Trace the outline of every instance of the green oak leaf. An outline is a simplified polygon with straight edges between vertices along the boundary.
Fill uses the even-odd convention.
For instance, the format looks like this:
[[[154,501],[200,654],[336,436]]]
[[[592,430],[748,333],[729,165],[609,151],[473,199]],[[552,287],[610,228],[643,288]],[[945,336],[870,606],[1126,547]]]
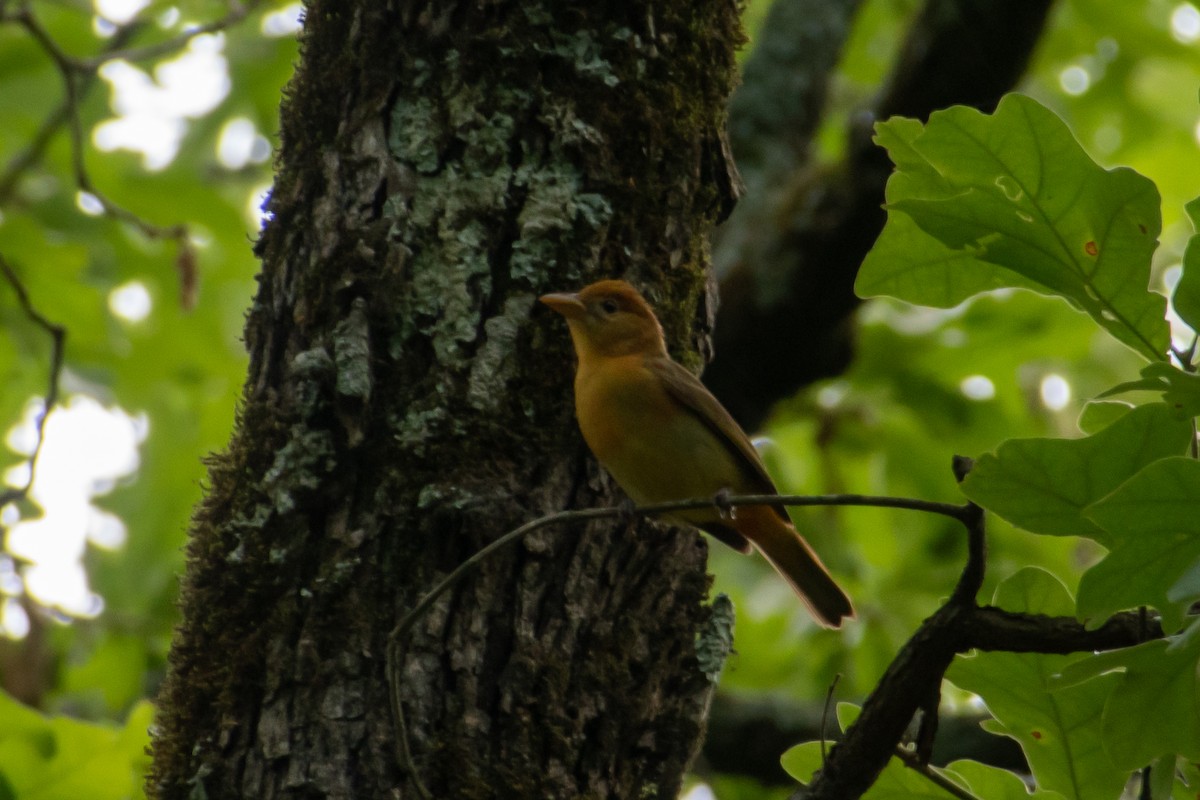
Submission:
[[[1200,332],[1200,196],[1187,203],[1184,208],[1197,233],[1190,237],[1185,249],[1182,261],[1182,273],[1172,295],[1172,305],[1177,315],[1192,328],[1193,332]]]
[[[1088,656],[1081,654],[1063,656],[1032,653],[986,652],[955,659],[945,677],[957,686],[980,696],[996,720],[986,728],[1017,740],[1024,751],[1039,789],[1057,792],[1071,800],[1110,800],[1120,795],[1129,771],[1115,766],[1104,749],[1101,736],[1101,722],[1104,705],[1119,677],[1111,674],[1065,688],[1053,686],[1054,678],[1071,664]],[[1069,592],[1051,573],[1028,567],[1001,583],[993,600],[996,605],[1012,611],[1054,615],[1070,614],[1073,604]]]
[[[1040,789],[1029,792],[1023,780],[1016,774],[1008,770],[971,760],[958,760],[947,765],[943,772],[954,775],[967,787],[974,796],[991,800],[1062,800],[1063,795],[1055,791]]]
[[[1200,375],[1184,372],[1165,362],[1154,362],[1143,367],[1140,371],[1141,379],[1120,384],[1102,393],[1099,397],[1104,398],[1131,391],[1153,391],[1161,394],[1165,403],[1177,409],[1188,416],[1200,416]]]
[[[1200,557],[1200,461],[1176,456],[1149,465],[1114,492],[1085,509],[1083,515],[1105,531],[1104,542],[1111,552],[1081,577],[1077,613],[1081,618],[1100,621],[1117,611],[1144,605],[1156,607],[1162,615],[1164,630],[1177,631],[1200,586],[1197,574]]]
[[[919,304],[947,307],[976,292],[1007,285],[1061,297],[1088,314],[1105,330],[1149,360],[1162,360],[1169,344],[1165,298],[1149,291],[1150,263],[1161,228],[1158,191],[1152,182],[1127,167],[1105,171],[1090,159],[1058,116],[1029,97],[1011,94],[1003,98],[992,116],[961,105],[933,113],[926,126],[909,119],[895,119],[877,124],[877,139],[897,165],[887,189],[888,225],[899,229],[881,237],[882,249],[865,260],[855,287],[861,296],[885,294]],[[917,237],[913,225],[929,236]]]
[[[1085,404],[1077,421],[1077,426],[1080,431],[1088,435],[1094,434],[1107,427],[1134,408],[1131,404],[1123,402],[1105,401],[1090,401]]]
[[[1104,527],[1082,513],[1083,509],[1103,498],[1143,468],[1155,461],[1182,454],[1193,436],[1190,422],[1182,419],[1164,404],[1154,403],[1133,409],[1094,435],[1076,440],[1037,438],[1008,440],[993,453],[981,456],[960,488],[969,499],[1027,531],[1052,535],[1079,535],[1105,542],[1109,539]]]
[[[1177,754],[1191,761],[1200,760],[1200,682],[1197,675],[1197,665],[1200,660],[1200,637],[1192,636],[1160,640],[1088,657],[1067,667],[1054,685],[1065,688],[1083,685],[1098,676],[1118,672],[1122,673],[1106,703],[1103,714],[1102,735],[1105,749],[1115,765],[1130,770],[1137,769],[1160,757]]]
[[[1026,284],[1018,275],[1007,270],[1001,270],[978,260],[970,251],[950,249],[925,232],[907,215],[891,213],[887,224],[863,262],[855,288],[860,297],[891,296],[939,308],[952,308],[977,293]]]
[[[100,800],[117,800],[138,796],[149,761],[145,751],[150,739],[147,730],[152,721],[153,707],[144,700],[133,707],[124,726],[107,723],[90,723],[62,716],[43,716],[0,691],[0,717],[5,721],[0,727],[0,792],[6,787],[14,797],[44,798],[50,800],[85,797]]]

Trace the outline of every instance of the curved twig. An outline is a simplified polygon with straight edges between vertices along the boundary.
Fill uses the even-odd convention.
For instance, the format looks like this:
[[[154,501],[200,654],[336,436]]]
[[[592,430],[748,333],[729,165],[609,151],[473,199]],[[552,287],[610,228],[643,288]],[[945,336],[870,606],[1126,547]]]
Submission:
[[[244,3],[232,2],[230,10],[226,15],[210,22],[192,26],[174,37],[154,44],[138,47],[110,50],[93,57],[75,60],[75,67],[82,71],[94,71],[107,62],[118,59],[129,61],[142,61],[169,55],[180,50],[189,44],[196,36],[223,31],[241,22],[261,4],[263,0],[248,0]]]
[[[51,411],[58,401],[60,376],[63,368],[66,333],[66,328],[50,321],[35,308],[23,283],[4,257],[0,254],[0,271],[16,294],[18,303],[27,317],[50,336],[52,346],[50,372],[42,409],[35,423],[36,436],[34,448],[29,458],[29,473],[24,486],[5,490],[0,495],[0,506],[26,498],[33,484],[38,459],[43,445],[46,421]]]
[[[542,516],[507,532],[468,558],[420,599],[417,605],[401,617],[389,635],[385,658],[391,710],[396,732],[396,762],[404,768],[425,800],[432,797],[420,779],[413,763],[400,694],[399,662],[402,643],[417,621],[426,614],[438,598],[472,572],[486,559],[533,531],[547,526],[632,516],[647,517],[679,511],[713,508],[724,511],[740,506],[777,505],[794,506],[870,506],[922,511],[946,516],[967,524],[971,516],[972,504],[960,505],[915,499],[854,494],[820,495],[747,495],[700,498],[630,508],[622,506],[563,511]]]
[[[93,196],[105,216],[132,226],[148,238],[174,241],[177,248],[175,264],[180,276],[182,306],[187,310],[195,303],[195,254],[186,224],[159,225],[114,202],[94,184],[86,167],[83,127],[79,112],[83,97],[94,81],[100,66],[117,59],[137,61],[168,55],[183,48],[198,35],[224,30],[240,22],[261,4],[262,0],[249,0],[245,2],[231,2],[229,11],[221,18],[193,27],[168,40],[137,48],[126,48],[125,44],[142,25],[135,21],[119,27],[107,46],[94,56],[83,58],[73,56],[66,52],[37,18],[28,1],[18,4],[14,10],[0,6],[0,22],[10,22],[21,26],[54,63],[63,81],[65,97],[61,105],[50,113],[28,148],[11,161],[0,178],[0,206],[12,196],[20,176],[40,160],[54,135],[65,125],[70,139],[72,171],[77,188]]]

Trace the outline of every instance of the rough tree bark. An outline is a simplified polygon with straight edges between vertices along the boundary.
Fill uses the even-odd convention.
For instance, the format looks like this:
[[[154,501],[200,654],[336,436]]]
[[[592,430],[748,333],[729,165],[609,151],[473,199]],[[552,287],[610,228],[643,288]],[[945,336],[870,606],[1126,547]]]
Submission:
[[[582,446],[571,415],[569,342],[560,321],[534,307],[538,294],[620,274],[646,287],[682,360],[697,365],[706,349],[712,306],[705,270],[709,229],[731,203],[735,181],[720,134],[740,35],[735,4],[726,0],[568,4],[550,0],[433,3],[312,0],[307,7],[302,59],[285,101],[272,215],[258,246],[263,272],[245,330],[251,361],[238,423],[227,452],[212,459],[208,494],[195,514],[182,595],[183,615],[162,694],[149,789],[155,797],[416,797],[412,777],[396,763],[384,662],[385,640],[397,616],[470,553],[516,524],[546,511],[610,501],[614,495]],[[543,531],[493,561],[436,606],[407,642],[400,667],[415,768],[435,797],[674,797],[699,740],[711,686],[697,667],[693,641],[706,616],[705,547],[695,533],[654,526]]]

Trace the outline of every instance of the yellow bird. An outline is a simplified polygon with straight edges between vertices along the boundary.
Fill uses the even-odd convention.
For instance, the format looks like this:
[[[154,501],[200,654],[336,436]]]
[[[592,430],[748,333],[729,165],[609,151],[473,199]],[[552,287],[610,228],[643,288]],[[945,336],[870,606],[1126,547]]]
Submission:
[[[543,295],[540,300],[566,318],[578,359],[575,386],[575,412],[584,437],[594,455],[635,503],[642,505],[713,496],[724,491],[740,494],[778,494],[751,442],[731,416],[698,379],[668,356],[661,325],[642,296],[625,281],[607,280],[590,285],[578,292]],[[671,517],[701,528],[740,552],[749,552],[752,543],[796,591],[822,625],[838,628],[843,618],[855,616],[852,604],[802,536],[795,530],[782,506],[739,507],[727,518],[714,509],[680,512]]]

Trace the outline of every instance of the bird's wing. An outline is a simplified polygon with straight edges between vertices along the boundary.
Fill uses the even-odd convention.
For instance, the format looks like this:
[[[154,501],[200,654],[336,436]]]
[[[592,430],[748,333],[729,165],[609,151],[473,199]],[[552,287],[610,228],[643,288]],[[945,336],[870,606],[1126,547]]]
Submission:
[[[756,492],[762,494],[778,494],[777,490],[758,454],[749,439],[729,413],[692,373],[668,357],[647,357],[646,367],[660,379],[663,385],[671,396],[712,430],[735,457],[749,485]],[[772,506],[783,520],[791,522],[783,506]]]

